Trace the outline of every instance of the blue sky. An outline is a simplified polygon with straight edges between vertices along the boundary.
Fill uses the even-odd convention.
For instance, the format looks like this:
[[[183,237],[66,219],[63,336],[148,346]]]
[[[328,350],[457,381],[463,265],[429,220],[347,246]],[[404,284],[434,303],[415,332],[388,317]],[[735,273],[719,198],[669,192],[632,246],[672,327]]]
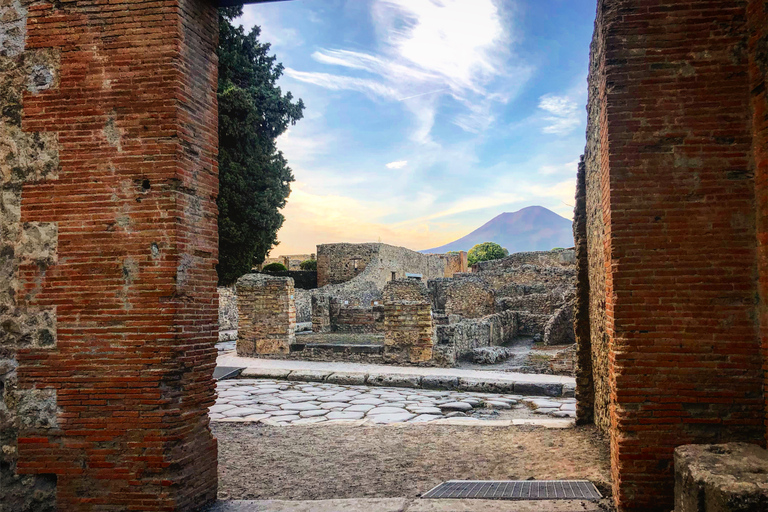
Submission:
[[[305,118],[279,139],[278,146],[285,153],[296,179],[284,213],[286,220],[271,255],[314,252],[316,243],[380,241],[419,250],[447,243],[470,232],[498,214],[539,204],[571,219],[577,161],[584,148],[586,89],[589,47],[595,13],[595,0],[295,0],[246,6],[240,22],[246,27],[262,26],[262,36],[286,68],[280,86],[306,102]]]

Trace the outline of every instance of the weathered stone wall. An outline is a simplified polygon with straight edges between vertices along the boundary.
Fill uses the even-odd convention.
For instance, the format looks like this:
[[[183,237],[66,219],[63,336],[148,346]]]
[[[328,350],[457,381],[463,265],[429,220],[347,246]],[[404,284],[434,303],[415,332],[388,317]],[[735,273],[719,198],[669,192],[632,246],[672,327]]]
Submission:
[[[383,306],[380,302],[376,301],[376,305],[353,305],[345,304],[347,301],[331,298],[330,303],[330,323],[331,331],[335,332],[354,333],[371,333],[383,331]]]
[[[433,354],[433,327],[430,302],[426,286],[423,282],[411,279],[401,279],[390,282],[386,285],[383,292],[384,298],[384,324],[385,340],[384,357],[387,362],[425,363],[431,361]]]
[[[569,301],[561,307],[550,317],[545,326],[542,342],[546,345],[558,345],[571,344],[575,343],[574,324],[574,301]]]
[[[423,254],[404,248],[378,243],[353,244],[342,243],[318,245],[318,286],[322,287],[331,284],[341,284],[351,280],[372,282],[380,291],[391,279],[401,279],[406,277],[406,273],[422,275],[423,280],[445,277],[450,270],[448,266],[452,260],[444,255],[431,255]]]
[[[444,277],[449,278],[458,273],[466,273],[468,270],[468,254],[465,250],[455,253],[438,254],[437,256],[444,261],[445,267],[445,272]]]
[[[472,268],[472,272],[485,272],[504,269],[526,265],[535,265],[547,267],[554,266],[564,266],[569,267],[575,265],[575,252],[571,249],[562,249],[564,250],[542,251],[526,252],[514,253],[504,258],[476,263]]]
[[[262,354],[289,354],[291,345],[295,344],[296,317],[293,279],[285,277],[276,277],[263,274],[248,274],[237,280],[239,324],[237,347],[237,354],[241,356],[256,356]]]
[[[317,294],[311,296],[311,306],[312,312],[311,316],[312,328],[312,332],[319,333],[331,332],[330,307],[330,296]]]
[[[234,286],[218,287],[218,292],[219,300],[218,304],[219,316],[219,328],[221,331],[238,329],[237,293]]]
[[[578,168],[574,215],[574,232],[577,274],[577,279],[574,303],[574,336],[577,344],[576,353],[576,383],[575,396],[577,400],[577,423],[582,424],[594,423],[594,390],[590,325],[590,291],[587,231],[586,186],[585,178],[586,166],[582,155]]]
[[[512,341],[517,335],[517,312],[507,311],[501,313],[489,315],[482,318],[470,319],[448,324],[435,325],[435,335],[434,358],[436,364],[442,366],[454,366],[460,359],[471,354],[474,348],[501,345]]]
[[[326,244],[317,246],[317,258],[318,286],[322,287],[331,284],[338,284],[346,282],[361,274],[379,252],[378,244],[355,244],[341,243],[339,244]]]
[[[669,510],[672,506],[672,461],[675,445],[729,441],[764,442],[765,428],[764,370],[756,325],[755,297],[760,295],[755,277],[759,275],[756,220],[755,181],[764,162],[754,148],[764,122],[753,115],[765,99],[758,75],[760,55],[764,54],[765,2],[600,0],[590,69],[589,130],[585,159],[590,303],[596,423],[610,433],[614,495],[619,510]]]

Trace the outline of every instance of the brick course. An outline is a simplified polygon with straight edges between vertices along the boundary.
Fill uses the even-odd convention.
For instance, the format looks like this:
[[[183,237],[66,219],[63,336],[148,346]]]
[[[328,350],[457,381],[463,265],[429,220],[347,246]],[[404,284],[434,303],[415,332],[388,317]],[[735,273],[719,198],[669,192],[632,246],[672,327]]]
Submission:
[[[17,473],[55,482],[56,509],[63,510],[197,510],[216,497],[216,442],[209,431],[207,408],[214,403],[213,373],[217,332],[216,283],[217,235],[216,231],[217,157],[216,59],[217,15],[213,4],[196,0],[97,3],[86,1],[26,4],[26,23],[9,28],[27,27],[23,58],[34,55],[27,88],[4,87],[4,102],[17,90],[24,90],[23,106],[16,110],[22,130],[0,133],[5,149],[13,138],[33,137],[37,142],[22,155],[29,164],[18,186],[3,179],[4,196],[19,212],[20,244],[14,256],[18,286],[11,299],[5,294],[0,305],[26,311],[55,312],[55,326],[41,348],[31,343],[17,350],[19,410],[36,420],[19,422]],[[43,510],[39,503],[9,501],[3,495],[1,508]]]
[[[672,458],[675,445],[732,441],[762,442],[765,432],[764,377],[755,314],[756,241],[753,134],[755,120],[750,103],[765,102],[749,83],[749,31],[747,1],[667,0],[599,1],[590,71],[589,127],[586,154],[586,202],[591,330],[596,424],[610,433],[614,494],[619,510],[669,510],[672,505]],[[764,21],[764,1],[752,6],[753,28],[757,11]]]

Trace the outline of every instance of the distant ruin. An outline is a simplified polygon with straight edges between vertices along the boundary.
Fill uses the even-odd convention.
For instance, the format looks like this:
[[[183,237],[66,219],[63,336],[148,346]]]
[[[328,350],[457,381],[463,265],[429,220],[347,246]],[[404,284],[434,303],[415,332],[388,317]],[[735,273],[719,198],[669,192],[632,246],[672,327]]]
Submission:
[[[573,314],[575,291],[575,253],[569,250],[515,254],[503,259],[479,263],[466,273],[466,253],[443,255],[423,255],[406,249],[380,244],[335,244],[318,246],[318,281],[330,283],[314,290],[295,290],[294,308],[303,331],[313,330],[314,336],[296,335],[289,350],[253,350],[253,342],[247,340],[260,335],[243,326],[237,351],[243,355],[285,357],[305,359],[363,361],[442,366],[453,366],[473,356],[475,350],[482,347],[495,347],[512,343],[521,337],[529,337],[546,345],[565,345],[574,343]],[[238,295],[247,294],[248,305],[240,305],[241,312],[252,307],[251,288],[241,290],[238,282]],[[261,301],[265,313],[274,303]],[[348,334],[348,337],[322,336],[329,333]]]

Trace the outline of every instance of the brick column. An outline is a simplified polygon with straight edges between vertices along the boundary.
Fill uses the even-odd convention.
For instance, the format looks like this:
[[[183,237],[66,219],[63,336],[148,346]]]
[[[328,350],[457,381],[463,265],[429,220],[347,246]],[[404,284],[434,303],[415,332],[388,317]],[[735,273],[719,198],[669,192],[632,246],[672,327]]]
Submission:
[[[431,315],[431,305],[426,287],[422,282],[408,279],[389,281],[383,292],[384,327],[385,335],[384,357],[388,362],[401,363],[418,363],[432,360],[434,343],[433,332],[433,325]]]
[[[0,31],[3,87],[1,128],[2,174],[3,283],[0,292],[0,314],[10,314],[19,327],[9,330],[16,344],[3,346],[2,365],[18,366],[12,387],[4,386],[5,400],[19,415],[12,427],[1,421],[3,456],[0,510],[198,510],[217,496],[216,443],[209,430],[208,407],[213,404],[217,330],[216,259],[217,130],[216,77],[217,15],[215,5],[204,0],[35,2],[4,2]]]
[[[747,1],[669,0],[600,0],[590,70],[589,130],[585,159],[590,300],[596,424],[610,433],[614,494],[619,510],[655,511],[672,509],[674,447],[684,444],[736,441],[762,442],[764,434],[763,372],[755,309],[757,266],[752,114],[750,100]]]
[[[242,356],[257,356],[261,354],[286,354],[290,352],[290,347],[295,343],[296,315],[293,278],[261,274],[249,274],[240,278],[237,283],[239,326],[238,330],[237,353]]]

